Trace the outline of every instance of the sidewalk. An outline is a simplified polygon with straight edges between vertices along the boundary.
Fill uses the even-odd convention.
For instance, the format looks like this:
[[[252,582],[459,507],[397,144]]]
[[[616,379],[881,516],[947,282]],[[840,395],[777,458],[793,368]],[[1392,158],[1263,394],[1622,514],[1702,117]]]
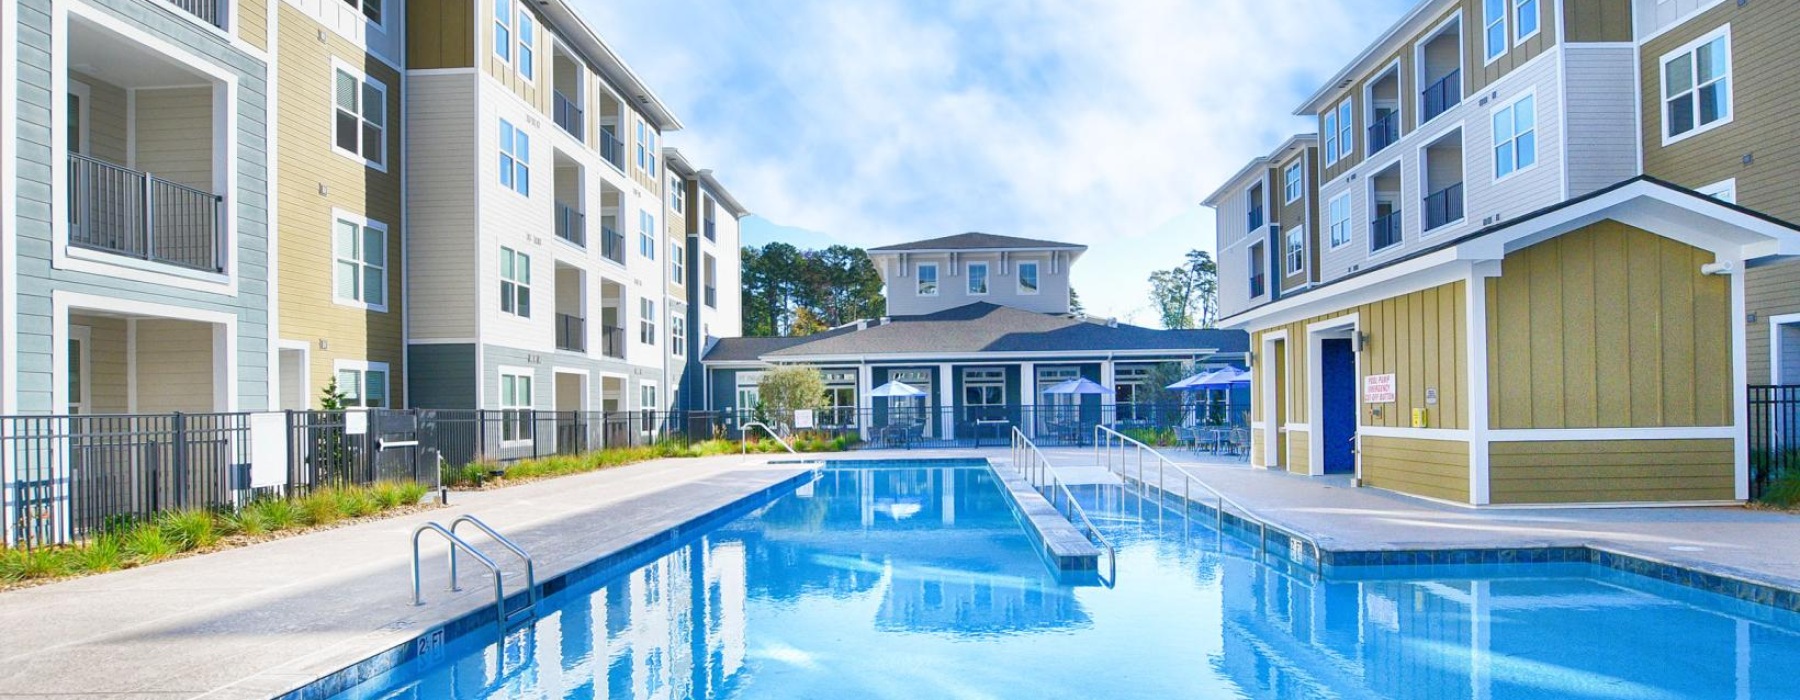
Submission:
[[[303,684],[400,643],[426,629],[491,603],[492,589],[466,570],[462,593],[447,592],[442,540],[428,540],[424,578],[425,607],[411,605],[409,537],[419,524],[472,512],[532,553],[540,581],[626,547],[667,528],[716,509],[813,467],[805,464],[768,464],[768,457],[732,457],[656,461],[490,491],[451,493],[450,507],[139,568],[0,594],[0,629],[7,633],[0,651],[0,697],[265,698]],[[522,586],[522,574],[506,578],[509,594]],[[510,574],[522,568],[516,562],[496,557]]]

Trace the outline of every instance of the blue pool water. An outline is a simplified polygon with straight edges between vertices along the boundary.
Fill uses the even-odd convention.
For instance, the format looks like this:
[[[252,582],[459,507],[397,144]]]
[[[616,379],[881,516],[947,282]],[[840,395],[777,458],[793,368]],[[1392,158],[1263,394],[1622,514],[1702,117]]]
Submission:
[[[581,581],[545,600],[539,620],[499,639],[496,631],[470,633],[435,658],[413,661],[344,693],[343,698],[1329,698],[1509,699],[1514,698],[1800,698],[1800,616],[1585,564],[1433,568],[1430,578],[1394,578],[1377,570],[1356,580],[1320,579],[1257,563],[1249,547],[1119,487],[1086,487],[1079,498],[1119,549],[1116,587],[1060,583],[1033,549],[987,468],[859,468],[835,465],[793,494],[677,545],[645,566]]]

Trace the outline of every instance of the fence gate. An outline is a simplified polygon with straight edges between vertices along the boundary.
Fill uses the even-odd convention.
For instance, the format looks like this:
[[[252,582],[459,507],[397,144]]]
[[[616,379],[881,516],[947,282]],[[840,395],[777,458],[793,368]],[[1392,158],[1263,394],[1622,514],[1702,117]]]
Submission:
[[[422,420],[418,409],[378,409],[370,412],[370,441],[374,474],[377,480],[408,480],[434,487],[439,485],[439,457],[441,453],[434,421]]]

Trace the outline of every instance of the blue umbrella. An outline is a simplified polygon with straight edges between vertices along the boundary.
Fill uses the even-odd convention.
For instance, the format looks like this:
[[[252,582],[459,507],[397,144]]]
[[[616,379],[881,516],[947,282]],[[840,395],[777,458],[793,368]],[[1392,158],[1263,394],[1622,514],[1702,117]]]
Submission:
[[[891,381],[869,392],[869,397],[888,398],[906,398],[927,396],[927,392],[902,382],[896,381]]]
[[[1076,378],[1052,386],[1044,390],[1043,394],[1054,395],[1101,395],[1113,393],[1113,390],[1086,378]]]
[[[1220,372],[1218,371],[1206,371],[1185,378],[1173,384],[1164,387],[1169,390],[1180,391],[1196,391],[1201,389],[1201,384]]]
[[[1195,383],[1195,388],[1227,388],[1234,385],[1251,383],[1251,375],[1246,371],[1231,368],[1227,368],[1207,377],[1204,382]]]

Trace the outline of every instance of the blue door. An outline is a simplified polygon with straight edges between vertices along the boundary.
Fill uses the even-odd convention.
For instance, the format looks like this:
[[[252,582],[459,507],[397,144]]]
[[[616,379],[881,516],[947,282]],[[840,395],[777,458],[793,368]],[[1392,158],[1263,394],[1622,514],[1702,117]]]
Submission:
[[[1349,339],[1323,339],[1321,343],[1321,369],[1323,464],[1325,474],[1353,473],[1355,468],[1353,441],[1357,417],[1355,356]]]

